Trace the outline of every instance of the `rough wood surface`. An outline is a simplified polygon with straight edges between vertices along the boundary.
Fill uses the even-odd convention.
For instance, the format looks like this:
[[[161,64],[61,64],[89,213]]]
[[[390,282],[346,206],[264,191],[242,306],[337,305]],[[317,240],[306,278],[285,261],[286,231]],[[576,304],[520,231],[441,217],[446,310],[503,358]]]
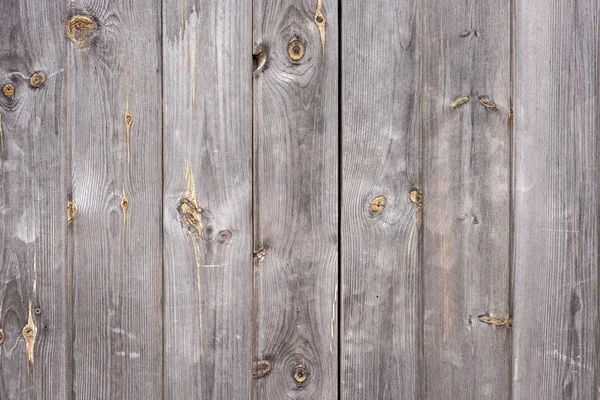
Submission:
[[[71,197],[77,211],[70,225],[71,290],[72,294],[73,398],[131,399],[162,399],[163,354],[161,297],[162,293],[161,194],[161,123],[160,24],[160,1],[113,2],[106,0],[73,1],[61,24],[66,31],[59,39],[68,44],[67,95],[64,101],[68,107],[67,123],[71,154],[70,166],[72,178]]]
[[[599,332],[598,307],[599,292],[598,279],[598,200],[599,188],[598,161],[600,122],[600,79],[598,63],[600,59],[600,39],[598,31],[600,11],[600,2],[593,0],[582,2],[564,2],[552,0],[520,0],[516,2],[515,16],[516,49],[515,120],[515,291],[513,400],[598,398]]]
[[[367,3],[356,0],[205,1],[197,0],[77,0],[67,1],[0,0],[0,399],[360,399],[485,399],[528,400],[600,398],[599,174],[600,128],[600,1],[534,0],[495,1],[389,0]]]
[[[66,165],[64,161],[66,148],[64,95],[65,79],[63,68],[66,45],[64,37],[65,2],[40,2],[33,0],[3,0],[0,9],[0,84],[3,90],[0,94],[0,332],[0,398],[4,400],[21,399],[65,399],[70,389],[67,370],[69,372],[67,311],[66,204]],[[41,70],[45,77],[44,85],[38,88],[30,86],[29,75]],[[23,336],[23,328],[28,325],[30,313],[35,340],[28,346]],[[15,93],[9,97],[11,87],[6,85],[12,85]],[[30,347],[31,362],[27,359]]]
[[[510,167],[511,131],[509,111],[511,106],[511,80],[510,1],[498,2],[493,0],[454,2],[426,0],[423,24],[423,148],[424,154],[423,175],[423,263],[424,283],[423,360],[424,364],[423,399],[510,399],[511,337],[508,325],[489,318],[510,319]]]
[[[338,267],[338,23],[336,1],[280,1],[254,0],[254,38],[257,69],[254,73],[254,193],[255,248],[257,255],[254,268],[255,340],[254,358],[270,362],[270,374],[255,380],[254,396],[261,399],[301,398],[306,399],[331,399],[337,397],[337,305],[336,298]]]
[[[174,400],[192,397],[206,399],[246,399],[250,397],[252,378],[251,344],[252,326],[252,218],[251,211],[252,91],[251,2],[165,1],[163,5],[164,122],[164,233],[165,323],[165,398]]]
[[[341,398],[346,399],[414,399],[419,397],[420,375],[420,270],[419,266],[420,220],[419,194],[420,184],[419,87],[419,2],[408,0],[397,1],[387,0],[368,6],[362,1],[353,0],[344,2],[342,13],[342,164],[342,281]]]

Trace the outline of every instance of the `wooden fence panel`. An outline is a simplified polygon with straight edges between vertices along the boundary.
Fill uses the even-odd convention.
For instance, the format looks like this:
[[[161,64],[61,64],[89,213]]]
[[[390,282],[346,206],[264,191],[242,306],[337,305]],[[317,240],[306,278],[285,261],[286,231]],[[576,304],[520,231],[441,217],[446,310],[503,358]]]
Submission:
[[[423,213],[424,328],[423,357],[424,364],[423,399],[455,398],[460,399],[509,399],[511,354],[510,315],[510,274],[511,116],[511,17],[510,2],[489,0],[454,3],[442,0],[426,0],[423,22],[423,152]]]
[[[162,399],[162,256],[161,233],[161,117],[160,26],[159,1],[114,2],[107,0],[77,0],[70,3],[69,15],[64,15],[70,49],[67,61],[67,119],[71,154],[72,198],[76,212],[70,227],[70,253],[72,273],[73,393],[74,398],[131,399]]]
[[[516,4],[515,103],[515,292],[513,399],[598,399],[598,355],[599,331],[598,308],[599,289],[598,282],[598,210],[600,106],[600,38],[598,33],[600,4],[597,0],[581,2],[566,2],[551,0],[518,0]]]
[[[0,0],[0,399],[8,399],[396,399],[590,399],[600,397],[599,170],[600,139],[600,1],[510,0],[503,1],[383,0],[371,4],[356,0],[249,0],[233,1],[171,0],[86,0],[58,1]]]
[[[233,2],[163,0],[164,124],[164,195],[165,363],[166,399],[200,398],[213,399],[248,399],[251,393],[252,283],[252,181],[251,177],[252,125],[252,24],[251,0]]]
[[[257,68],[254,74],[254,188],[255,270],[254,292],[255,312],[255,351],[257,379],[269,362],[270,372],[255,382],[254,396],[261,399],[301,398],[306,399],[331,399],[337,397],[337,317],[338,229],[338,31],[337,2],[332,0],[288,0],[282,1],[254,0],[254,39]]]
[[[67,227],[66,165],[65,102],[64,97],[65,83],[64,64],[66,45],[64,36],[65,2],[40,2],[33,0],[4,0],[0,9],[0,161],[0,399],[7,400],[28,398],[43,399],[65,399],[70,389],[69,384],[68,330],[67,249],[66,231]]]
[[[409,0],[387,0],[368,5],[361,0],[343,2],[342,41],[342,186],[343,190],[341,215],[342,237],[342,284],[341,397],[345,399],[419,399],[420,385],[421,290],[419,258],[421,214],[420,207],[420,112],[419,31],[420,2]]]

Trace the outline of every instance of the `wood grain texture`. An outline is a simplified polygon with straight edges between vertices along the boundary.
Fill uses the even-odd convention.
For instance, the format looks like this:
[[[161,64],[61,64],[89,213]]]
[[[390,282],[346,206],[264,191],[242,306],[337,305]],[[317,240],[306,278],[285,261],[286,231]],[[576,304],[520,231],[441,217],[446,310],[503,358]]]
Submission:
[[[509,327],[487,324],[478,317],[485,316],[506,319],[510,318],[510,257],[511,131],[509,111],[511,106],[511,17],[509,1],[499,2],[491,0],[453,2],[429,0],[424,4],[423,83],[423,197],[424,345],[424,360],[423,399],[453,398],[460,399],[510,399],[511,336]]]
[[[338,269],[338,30],[337,5],[336,1],[278,1],[254,0],[254,40],[258,63],[254,76],[254,152],[255,250],[264,249],[264,256],[258,256],[254,266],[255,341],[254,358],[269,361],[271,369],[267,376],[255,380],[254,397],[261,399],[329,399],[337,397],[337,311],[336,292]]]
[[[131,399],[162,399],[163,352],[161,299],[162,295],[161,192],[161,119],[160,22],[160,1],[113,2],[102,0],[72,1],[69,13],[64,15],[62,24],[72,41],[65,36],[61,39],[69,46],[67,77],[68,93],[65,101],[69,105],[67,119],[71,153],[72,196],[77,212],[70,226],[70,251],[72,276],[73,378],[73,398]]]
[[[65,2],[41,2],[25,0],[3,0],[0,8],[0,88],[10,83],[14,88],[14,95],[10,98],[0,92],[0,326],[5,338],[0,345],[0,398],[4,400],[29,398],[42,399],[67,399],[69,359],[67,352],[68,329],[67,318],[66,199],[66,151],[64,85],[63,61],[65,57],[64,24]],[[31,354],[33,362],[28,362],[27,347],[21,332],[28,322],[30,310],[33,324],[37,332]],[[29,75],[41,70],[47,79],[41,88],[30,87]]]
[[[165,398],[174,400],[186,398],[219,399],[250,399],[252,376],[251,338],[252,334],[252,177],[251,161],[252,141],[252,84],[251,1],[221,2],[165,0],[163,4],[164,122],[164,196],[165,358]]]
[[[414,399],[419,397],[420,365],[420,271],[419,267],[420,215],[419,206],[410,200],[410,192],[420,188],[420,143],[419,124],[420,100],[418,23],[420,10],[418,2],[409,0],[377,2],[376,6],[353,0],[344,2],[342,28],[342,107],[343,189],[341,218],[342,232],[342,285],[341,398],[346,399]]]
[[[515,292],[513,399],[598,399],[599,331],[598,308],[598,183],[598,160],[600,121],[600,77],[598,64],[600,60],[600,43],[599,30],[600,2],[593,0],[582,2],[565,2],[550,0],[517,0],[515,9],[516,59],[515,110]]]

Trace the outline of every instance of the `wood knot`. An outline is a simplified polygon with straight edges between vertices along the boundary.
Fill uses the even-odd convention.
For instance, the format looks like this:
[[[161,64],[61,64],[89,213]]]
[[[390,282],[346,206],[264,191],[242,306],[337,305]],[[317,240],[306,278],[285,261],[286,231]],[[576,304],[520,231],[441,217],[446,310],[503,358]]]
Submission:
[[[266,252],[265,248],[261,248],[259,249],[254,251],[253,253],[254,255],[254,259],[256,259],[258,261],[262,260],[266,256]]]
[[[132,124],[133,120],[133,114],[129,113],[131,112],[126,112],[125,116],[126,128],[128,130],[129,130]]]
[[[409,197],[411,202],[420,206],[422,205],[422,195],[421,191],[417,189],[414,189],[410,192]]]
[[[3,86],[2,91],[5,97],[13,97],[15,93],[15,88],[13,84],[9,83],[8,83]]]
[[[305,49],[304,45],[302,41],[299,37],[293,37],[290,41],[288,45],[288,53],[291,59],[295,61],[298,61],[302,59],[305,53]]]
[[[253,50],[253,59],[254,73],[263,72],[268,68],[268,58],[269,48],[268,44],[264,43],[255,43]]]
[[[480,97],[479,99],[479,103],[482,104],[485,109],[489,111],[495,111],[499,110],[499,106],[490,99],[486,97]]]
[[[309,373],[304,364],[301,363],[297,365],[296,366],[293,371],[293,378],[297,384],[303,384],[307,381],[309,374]]]
[[[482,315],[478,317],[480,321],[487,324],[495,327],[504,326],[508,327],[508,328],[512,327],[512,318],[510,317],[504,318],[500,318],[494,317],[490,315]]]
[[[252,368],[252,374],[254,379],[259,379],[264,377],[268,375],[271,371],[271,366],[269,361],[267,360],[256,360],[258,361],[253,361]]]
[[[227,230],[223,230],[218,233],[219,239],[224,242],[230,239],[231,239],[232,235],[231,231]]]
[[[82,15],[75,15],[70,18],[67,22],[66,27],[66,32],[69,39],[74,43],[81,47],[83,47],[87,44],[94,33],[96,28],[96,24],[90,17]]]
[[[177,208],[180,218],[181,222],[185,225],[190,233],[199,235],[202,238],[204,234],[202,222],[202,211],[197,205],[194,199],[185,196],[181,198],[181,199]]]
[[[4,339],[4,333],[2,329],[0,329],[0,346],[3,343]]]
[[[369,210],[372,215],[376,215],[381,213],[384,209],[386,205],[386,198],[383,196],[378,196],[371,201],[369,206]]]
[[[468,96],[464,96],[457,99],[452,102],[451,107],[454,109],[463,105],[469,101],[469,97]]]
[[[46,80],[45,74],[39,71],[35,72],[30,76],[29,81],[31,87],[34,88],[40,88],[45,82],[45,78]]]
[[[129,202],[124,193],[122,196],[121,202],[120,204],[122,209],[124,213],[126,212],[129,206]]]
[[[37,328],[33,320],[32,311],[32,305],[30,300],[29,305],[28,322],[22,330],[22,335],[25,340],[26,344],[26,349],[27,359],[32,365],[34,361],[34,346],[37,334]]]
[[[68,201],[67,206],[67,210],[68,224],[71,224],[73,221],[77,212],[77,205],[70,201]]]

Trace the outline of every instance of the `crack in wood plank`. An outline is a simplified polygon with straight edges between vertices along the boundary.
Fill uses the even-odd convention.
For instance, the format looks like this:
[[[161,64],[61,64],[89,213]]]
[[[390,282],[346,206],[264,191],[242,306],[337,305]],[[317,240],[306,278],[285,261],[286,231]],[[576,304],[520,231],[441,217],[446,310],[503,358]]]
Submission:
[[[325,36],[326,21],[323,10],[323,0],[318,0],[317,6],[314,18],[315,23],[319,29],[321,42],[322,46],[322,53],[325,57],[326,43],[326,34]]]

